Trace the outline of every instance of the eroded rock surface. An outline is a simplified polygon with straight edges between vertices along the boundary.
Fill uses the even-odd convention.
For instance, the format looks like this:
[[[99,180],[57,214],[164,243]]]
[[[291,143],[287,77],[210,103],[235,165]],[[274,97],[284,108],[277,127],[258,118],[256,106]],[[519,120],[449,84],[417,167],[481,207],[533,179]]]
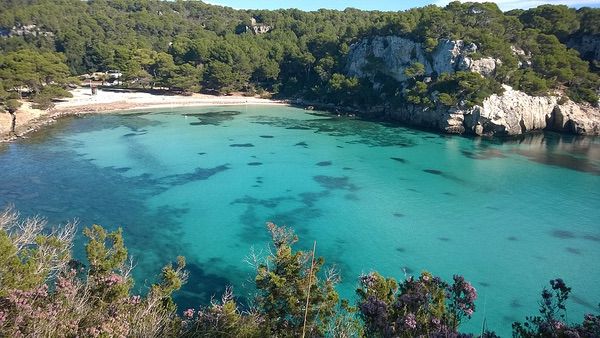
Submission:
[[[479,135],[517,135],[532,131],[546,129],[581,135],[600,135],[600,109],[587,104],[579,104],[569,100],[561,100],[556,96],[532,96],[505,85],[503,94],[499,95],[495,94],[485,99],[482,104],[470,108],[446,107],[439,104],[433,108],[426,108],[416,105],[407,104],[403,107],[385,110],[385,115],[408,124],[436,129],[449,133],[465,133]],[[375,88],[379,87],[374,78],[377,73],[383,73],[390,76],[399,82],[399,88],[409,79],[405,73],[406,69],[415,63],[423,64],[425,77],[466,70],[479,73],[483,76],[493,76],[501,61],[490,57],[474,59],[473,54],[478,50],[475,44],[467,44],[460,40],[443,40],[429,53],[422,43],[396,36],[379,36],[360,41],[351,46],[346,69],[347,75],[371,79]]]

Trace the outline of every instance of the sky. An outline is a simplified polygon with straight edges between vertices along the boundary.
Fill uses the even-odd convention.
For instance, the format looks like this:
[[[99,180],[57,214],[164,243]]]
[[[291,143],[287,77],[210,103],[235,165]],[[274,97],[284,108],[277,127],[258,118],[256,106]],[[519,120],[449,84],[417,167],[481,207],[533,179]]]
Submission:
[[[304,10],[316,10],[320,8],[338,9],[342,10],[348,7],[357,8],[367,10],[374,10],[395,11],[424,6],[430,4],[436,4],[444,7],[451,0],[298,0],[294,1],[260,0],[207,0],[204,2],[231,7],[238,9],[267,9],[290,8],[298,8]],[[580,7],[584,6],[595,7],[600,7],[600,0],[548,0],[544,1],[534,0],[502,0],[493,2],[497,3],[502,10],[509,10],[517,8],[521,8],[525,9],[543,4],[565,4],[571,7]],[[472,0],[470,1],[485,2],[481,0]]]

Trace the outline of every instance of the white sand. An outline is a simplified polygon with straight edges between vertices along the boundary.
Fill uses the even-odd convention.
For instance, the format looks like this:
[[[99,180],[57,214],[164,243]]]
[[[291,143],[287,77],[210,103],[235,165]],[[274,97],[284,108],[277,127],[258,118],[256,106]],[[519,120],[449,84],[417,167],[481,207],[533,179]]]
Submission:
[[[157,95],[143,92],[113,91],[98,90],[97,95],[91,95],[91,90],[88,88],[79,88],[72,91],[73,97],[57,103],[53,110],[56,111],[76,108],[81,108],[88,111],[90,107],[103,106],[103,110],[109,109],[114,105],[130,107],[118,109],[153,108],[185,106],[226,105],[255,104],[282,104],[281,102],[254,97],[234,96],[219,96],[199,94],[195,94],[190,96],[176,95]]]
[[[16,133],[19,137],[41,128],[62,116],[78,114],[110,112],[149,108],[165,108],[222,105],[282,105],[284,102],[254,97],[247,97],[239,95],[223,96],[196,94],[190,96],[176,95],[157,95],[148,93],[131,91],[108,91],[99,89],[96,95],[91,95],[91,88],[79,88],[71,91],[74,97],[65,99],[56,103],[54,107],[48,110],[40,110],[31,108],[31,104],[26,101],[17,113]],[[9,135],[11,115],[0,113],[0,142],[15,139],[14,135]]]

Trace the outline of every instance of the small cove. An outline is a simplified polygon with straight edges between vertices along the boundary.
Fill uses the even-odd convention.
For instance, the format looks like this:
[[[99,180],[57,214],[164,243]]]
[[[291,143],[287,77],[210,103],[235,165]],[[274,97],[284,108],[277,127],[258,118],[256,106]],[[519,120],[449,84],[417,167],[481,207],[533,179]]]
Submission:
[[[489,327],[504,336],[510,332],[510,323],[536,313],[540,290],[553,278],[561,277],[574,289],[568,305],[570,320],[580,320],[584,312],[593,311],[600,300],[600,265],[600,139],[563,136],[550,133],[525,136],[505,142],[445,136],[384,124],[311,113],[291,107],[240,106],[155,110],[142,114],[107,114],[64,119],[27,139],[0,146],[0,206],[11,202],[25,215],[41,214],[55,224],[78,218],[82,227],[97,223],[111,229],[122,226],[126,243],[137,264],[135,275],[138,288],[150,284],[160,267],[180,254],[187,257],[191,280],[176,297],[181,308],[206,304],[229,283],[242,298],[252,291],[252,270],[244,259],[253,251],[265,253],[268,239],[265,223],[269,221],[294,228],[300,238],[299,248],[309,248],[313,240],[317,240],[317,253],[339,268],[343,279],[339,291],[344,298],[352,297],[358,275],[374,270],[397,278],[427,270],[446,279],[460,273],[477,288],[479,295],[475,316],[465,327],[477,332],[485,315]],[[81,255],[83,251],[81,238],[75,250]]]

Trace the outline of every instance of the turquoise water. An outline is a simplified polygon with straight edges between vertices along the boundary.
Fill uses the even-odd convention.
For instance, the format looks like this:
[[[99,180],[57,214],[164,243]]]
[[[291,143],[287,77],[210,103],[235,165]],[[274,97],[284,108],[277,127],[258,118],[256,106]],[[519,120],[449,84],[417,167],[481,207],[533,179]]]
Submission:
[[[352,297],[358,275],[375,269],[383,274],[400,278],[427,270],[448,280],[457,272],[473,282],[479,293],[476,315],[464,328],[477,331],[485,317],[490,328],[508,336],[511,322],[537,312],[540,291],[552,278],[563,277],[574,292],[568,306],[570,319],[581,321],[583,313],[596,310],[600,295],[600,140],[547,134],[532,135],[506,142],[446,136],[383,124],[319,114],[288,107],[238,106],[153,111],[126,115],[101,115],[65,119],[28,139],[0,146],[0,206],[11,202],[26,215],[40,214],[57,224],[77,217],[82,227],[97,223],[112,229],[122,226],[130,252],[136,260],[136,286],[150,285],[161,266],[182,254],[189,260],[190,280],[177,299],[181,307],[197,307],[230,283],[241,298],[252,292],[252,268],[244,261],[252,250],[265,253],[268,241],[266,221],[293,227],[300,236],[299,248],[308,248],[317,240],[317,253],[340,269],[343,280],[339,289],[343,297]],[[75,248],[81,257],[82,248],[80,240]]]

